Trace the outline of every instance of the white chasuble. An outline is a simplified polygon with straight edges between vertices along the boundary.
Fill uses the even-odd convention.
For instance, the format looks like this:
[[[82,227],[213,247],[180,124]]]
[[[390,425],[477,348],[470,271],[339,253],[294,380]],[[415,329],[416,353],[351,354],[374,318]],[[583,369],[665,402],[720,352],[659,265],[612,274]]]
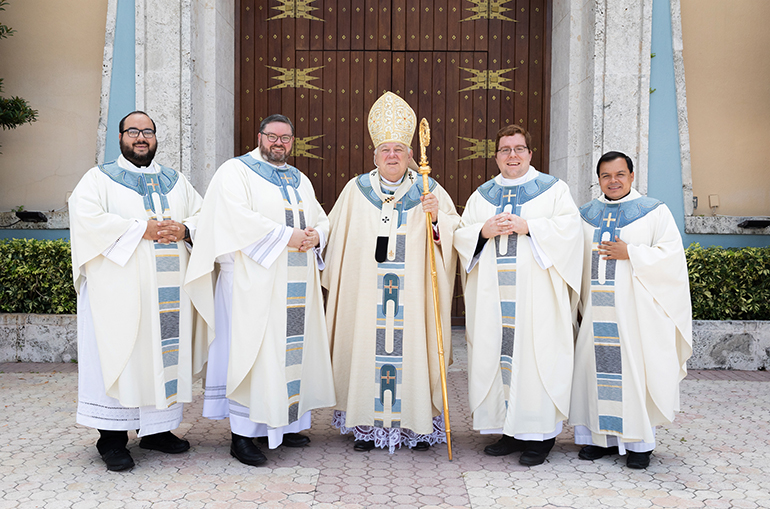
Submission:
[[[682,241],[670,211],[663,203],[633,191],[622,200],[610,201],[603,197],[588,203],[580,209],[583,220],[585,261],[580,306],[582,321],[577,342],[570,423],[590,428],[595,445],[606,446],[607,436],[615,436],[623,442],[654,442],[653,426],[672,422],[679,407],[679,383],[686,375],[686,362],[692,351],[691,312],[688,275]],[[598,255],[599,242],[616,237],[627,243],[629,260],[604,260]]]
[[[328,340],[325,327],[318,265],[315,251],[301,252],[287,245],[292,229],[315,228],[323,240],[328,234],[328,219],[317,200],[311,183],[298,169],[289,166],[278,168],[263,161],[255,152],[224,162],[213,177],[205,197],[196,234],[196,247],[192,256],[185,287],[209,326],[214,329],[215,317],[212,282],[216,263],[221,266],[220,279],[227,273],[228,283],[222,288],[232,288],[229,346],[224,346],[225,358],[208,364],[209,377],[223,380],[222,387],[207,386],[204,414],[212,418],[223,418],[215,411],[210,412],[205,409],[211,398],[228,398],[238,404],[252,422],[278,428],[294,423],[310,410],[334,405],[335,401]]]
[[[422,177],[409,169],[393,195],[382,192],[377,169],[348,181],[330,214],[331,229],[321,281],[329,291],[326,320],[331,341],[337,403],[335,409],[345,412],[345,427],[370,426],[377,428],[407,429],[426,436],[434,433],[433,418],[439,415],[443,408],[432,294],[428,241],[435,247],[445,358],[448,365],[451,355],[451,326],[450,313],[456,259],[452,249],[452,236],[459,219],[451,200],[443,188],[431,179],[429,189],[439,200],[438,229],[441,243],[436,244],[426,235],[426,215],[421,207]]]
[[[454,244],[465,272],[465,294],[469,373],[469,399],[473,417],[473,428],[477,430],[502,430],[507,435],[551,435],[568,416],[573,357],[573,327],[578,301],[582,263],[582,237],[579,214],[565,183],[531,168],[532,178],[521,185],[503,186],[501,175],[480,186],[469,198]],[[489,218],[504,211],[518,215],[527,221],[530,235],[499,236],[486,241],[480,253],[476,252],[482,227]]]
[[[143,173],[121,157],[118,162],[108,163],[92,169],[84,176],[74,191],[69,203],[74,282],[80,298],[81,288],[87,288],[90,316],[87,325],[95,337],[105,396],[116,399],[123,407],[144,407],[167,408],[178,402],[190,402],[193,376],[202,368],[204,351],[200,346],[206,343],[205,331],[194,327],[195,313],[185,292],[181,290],[189,253],[182,242],[167,244],[138,239],[121,264],[105,254],[139,221],[171,219],[193,225],[202,199],[185,178],[171,168],[159,167],[157,173]],[[85,338],[91,332],[79,331]]]

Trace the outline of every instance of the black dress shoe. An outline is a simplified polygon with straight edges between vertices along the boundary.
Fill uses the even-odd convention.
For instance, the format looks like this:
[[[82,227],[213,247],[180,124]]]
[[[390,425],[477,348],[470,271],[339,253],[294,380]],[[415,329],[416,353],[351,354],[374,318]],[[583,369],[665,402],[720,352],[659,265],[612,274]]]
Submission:
[[[126,448],[117,448],[108,450],[101,454],[101,457],[105,463],[108,470],[113,471],[123,471],[132,468],[135,464],[129,452]]]
[[[511,453],[524,450],[524,441],[516,439],[513,436],[503,435],[498,441],[485,447],[484,451],[487,455],[496,456],[502,456],[511,454]]]
[[[526,466],[535,466],[544,463],[544,462],[555,443],[555,438],[543,441],[525,441],[525,447],[524,451],[520,457],[519,463]]]
[[[178,454],[189,450],[190,446],[188,441],[177,437],[169,431],[150,435],[141,438],[139,446],[144,449],[154,450],[170,454]]]
[[[261,451],[254,443],[252,438],[238,435],[233,433],[232,438],[230,451],[231,455],[237,459],[242,463],[252,466],[258,466],[264,464],[267,460],[266,456]]]
[[[375,446],[374,441],[359,440],[355,440],[354,445],[354,450],[360,452],[364,452],[372,450]]]
[[[646,469],[649,465],[652,451],[640,453],[628,451],[627,463],[627,467],[634,469]]]
[[[431,448],[429,442],[425,441],[421,441],[416,444],[412,449],[412,450],[417,451],[427,451]]]
[[[580,451],[578,455],[579,458],[585,460],[596,460],[608,455],[617,455],[619,452],[617,446],[607,448],[593,445],[585,445]]]

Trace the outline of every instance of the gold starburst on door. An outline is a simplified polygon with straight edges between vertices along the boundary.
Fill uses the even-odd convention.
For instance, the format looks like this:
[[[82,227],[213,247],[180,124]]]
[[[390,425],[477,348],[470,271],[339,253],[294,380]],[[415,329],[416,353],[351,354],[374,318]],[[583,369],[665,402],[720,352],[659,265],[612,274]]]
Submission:
[[[459,139],[466,141],[473,144],[469,147],[462,148],[472,152],[471,154],[465,157],[458,159],[458,161],[470,160],[480,158],[491,158],[495,156],[495,148],[496,140],[488,139],[478,139],[462,137],[458,136]]]
[[[302,138],[295,138],[295,139],[291,155],[297,157],[304,157],[323,160],[323,158],[309,152],[309,150],[320,148],[317,146],[311,145],[310,142],[324,136],[323,134],[319,135]]]
[[[309,83],[310,80],[320,79],[319,77],[311,76],[308,74],[322,68],[324,66],[302,69],[265,66],[282,74],[271,78],[282,82],[267,89],[270,90],[284,88],[303,88],[319,90],[324,90]]]
[[[468,0],[476,6],[474,7],[466,8],[466,10],[477,13],[460,21],[466,21],[486,19],[495,19],[515,22],[517,21],[502,14],[514,9],[502,6],[511,0]]]
[[[318,21],[325,21],[322,19],[311,15],[310,12],[320,8],[309,5],[316,0],[278,0],[281,5],[272,8],[279,11],[282,13],[268,19],[268,21],[286,18],[300,18]]]
[[[517,67],[494,71],[492,70],[477,70],[470,68],[458,67],[462,70],[472,73],[473,77],[463,79],[474,84],[469,87],[465,88],[458,92],[462,92],[472,90],[483,89],[487,90],[492,89],[514,92],[515,90],[503,86],[502,83],[512,81],[512,78],[506,78],[501,75],[518,68]]]

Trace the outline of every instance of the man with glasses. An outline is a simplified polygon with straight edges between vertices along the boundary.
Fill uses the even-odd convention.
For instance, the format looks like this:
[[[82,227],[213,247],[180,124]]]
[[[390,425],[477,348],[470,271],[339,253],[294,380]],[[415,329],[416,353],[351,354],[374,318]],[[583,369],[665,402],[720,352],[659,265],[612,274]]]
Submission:
[[[496,141],[496,162],[501,174],[477,188],[468,200],[454,243],[466,275],[465,294],[469,376],[469,396],[474,428],[482,433],[502,434],[501,440],[484,448],[487,455],[498,456],[521,452],[519,463],[532,467],[544,462],[562,429],[562,421],[568,417],[573,360],[573,327],[576,317],[583,257],[580,217],[566,184],[554,177],[538,172],[530,164],[532,154],[530,134],[517,124],[499,130]]]
[[[140,447],[174,454],[189,450],[189,443],[171,433],[182,421],[182,402],[190,402],[193,373],[201,368],[202,358],[193,355],[195,345],[206,345],[205,330],[193,329],[194,309],[182,287],[197,214],[203,200],[183,175],[154,161],[157,146],[155,122],[146,114],[137,110],[123,118],[119,123],[121,156],[116,161],[100,165],[87,172],[75,188],[69,200],[73,277],[77,293],[79,376],[77,423],[100,430],[97,448],[109,471],[130,469],[135,464],[127,448],[128,430],[139,430]]]
[[[632,187],[634,177],[632,160],[625,154],[615,151],[604,154],[598,161],[596,170],[602,195],[580,208],[584,238],[584,267],[580,309],[582,320],[577,342],[570,422],[575,426],[575,443],[584,445],[578,456],[584,460],[596,460],[606,455],[627,454],[626,465],[634,470],[647,468],[655,442],[655,426],[671,423],[679,409],[679,383],[687,374],[686,363],[692,352],[691,307],[688,270],[681,237],[670,210],[659,200],[643,196]]]
[[[211,419],[229,418],[232,433],[230,454],[244,464],[258,466],[268,460],[253,440],[257,436],[272,450],[282,444],[289,447],[304,447],[311,439],[299,432],[311,426],[311,410],[335,404],[329,347],[325,326],[319,271],[323,264],[320,254],[328,234],[329,223],[308,178],[297,169],[287,164],[294,140],[294,126],[284,115],[271,115],[261,122],[257,149],[221,164],[211,181],[202,208],[192,257],[185,286],[209,327],[216,327],[216,337],[209,349],[203,415]],[[216,289],[212,292],[212,280],[217,265]]]

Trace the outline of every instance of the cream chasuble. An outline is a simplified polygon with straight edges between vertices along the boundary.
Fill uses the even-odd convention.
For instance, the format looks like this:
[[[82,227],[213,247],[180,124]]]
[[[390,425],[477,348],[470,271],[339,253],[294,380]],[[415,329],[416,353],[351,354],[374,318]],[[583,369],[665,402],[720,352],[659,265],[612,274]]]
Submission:
[[[473,428],[477,430],[502,429],[506,435],[552,433],[568,415],[573,358],[573,325],[578,302],[582,262],[580,218],[566,184],[551,176],[529,169],[536,177],[523,184],[509,187],[501,186],[501,175],[479,187],[469,198],[454,244],[467,275],[465,279],[466,324],[468,349],[470,407],[473,413]],[[505,210],[527,220],[531,238],[525,235],[498,236],[487,241],[479,255],[475,253],[481,229],[486,220]]]
[[[583,219],[585,261],[580,306],[582,321],[577,343],[570,421],[573,425],[583,425],[591,430],[594,444],[607,447],[607,435],[614,435],[624,442],[654,442],[652,427],[672,422],[679,407],[679,383],[686,375],[686,362],[692,351],[691,308],[687,267],[681,238],[671,213],[661,201],[642,196],[634,189],[622,200],[610,201],[603,196],[580,208]],[[628,244],[629,260],[602,260],[597,251],[598,242],[605,239],[613,240],[616,236]]]
[[[331,406],[335,403],[330,354],[323,314],[323,302],[315,253],[284,247],[271,263],[264,262],[271,250],[259,241],[274,239],[276,228],[316,228],[324,237],[328,235],[328,218],[317,201],[311,183],[298,169],[289,166],[280,169],[247,155],[226,162],[217,170],[208,188],[202,209],[185,287],[210,327],[214,327],[213,275],[217,257],[230,254],[233,260],[232,327],[227,370],[226,397],[248,408],[249,420],[275,428],[291,424],[309,410]],[[253,245],[266,257],[252,257],[240,250]]]
[[[377,169],[348,181],[330,214],[331,229],[321,282],[329,291],[326,320],[331,342],[337,402],[336,409],[346,412],[345,427],[366,426],[407,429],[426,435],[433,433],[433,417],[438,416],[443,408],[439,369],[426,232],[426,216],[421,207],[422,179],[415,171],[408,170],[393,196],[382,192]],[[440,244],[435,246],[445,354],[448,363],[451,356],[450,314],[456,259],[451,247],[453,234],[459,220],[451,199],[441,186],[431,179],[430,190],[440,200],[438,225]]]
[[[193,322],[197,317],[185,292],[181,291],[189,254],[183,243],[162,244],[142,239],[123,266],[102,255],[137,221],[172,219],[194,225],[202,199],[185,178],[172,169],[163,167],[156,173],[142,173],[125,168],[131,164],[121,158],[122,164],[108,163],[92,169],[81,179],[69,202],[74,283],[79,292],[84,277],[87,285],[91,312],[106,395],[116,399],[125,407],[151,406],[160,409],[169,407],[175,403],[192,401],[191,389],[193,374],[201,371],[207,341],[205,328],[196,328]]]

